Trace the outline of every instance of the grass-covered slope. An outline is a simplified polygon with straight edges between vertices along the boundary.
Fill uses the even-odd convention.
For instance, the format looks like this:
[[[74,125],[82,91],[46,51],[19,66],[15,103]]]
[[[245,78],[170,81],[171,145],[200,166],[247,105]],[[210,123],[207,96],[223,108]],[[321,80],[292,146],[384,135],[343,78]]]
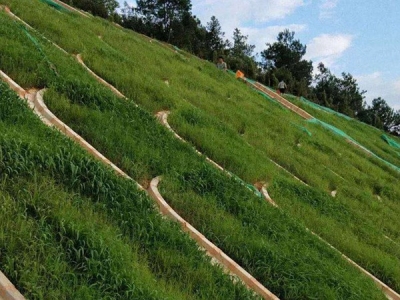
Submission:
[[[163,219],[156,210],[152,201],[143,192],[139,192],[135,183],[118,177],[108,168],[93,160],[81,149],[55,131],[47,128],[5,84],[0,83],[0,197],[1,201],[0,220],[0,268],[27,299],[244,299],[253,299],[252,293],[240,284],[235,284],[218,268],[211,265],[210,261],[190,238],[182,233],[176,225]]]
[[[382,297],[373,285],[332,250],[305,230],[304,223],[381,279],[398,290],[400,286],[399,253],[398,187],[394,184],[399,175],[393,170],[315,124],[308,123],[234,80],[230,75],[217,71],[213,65],[182,53],[175,53],[146,38],[129,31],[119,29],[103,20],[82,18],[77,15],[61,13],[39,2],[34,7],[27,1],[0,0],[45,36],[72,53],[83,53],[83,59],[98,74],[121,90],[130,100],[119,100],[93,80],[73,59],[31,33],[40,42],[38,47],[21,28],[4,14],[0,17],[0,65],[23,87],[51,87],[45,95],[46,102],[56,114],[138,181],[145,184],[154,176],[165,175],[161,190],[173,206],[190,222],[278,296],[293,299],[312,297],[318,298],[369,299]],[[171,123],[178,132],[219,163],[249,182],[267,181],[273,198],[287,213],[282,213],[250,193],[246,189],[209,166],[188,147],[176,140],[147,113],[135,106],[134,101],[151,113],[164,109],[172,110]],[[269,159],[274,160],[310,185],[304,186],[275,166]],[[338,190],[337,198],[330,198],[329,191]],[[306,134],[302,127],[306,127],[313,135]],[[377,202],[377,194],[383,202]]]
[[[311,103],[303,98],[299,98],[288,95],[288,99],[314,116],[319,119],[330,124],[343,131],[365,147],[380,157],[397,166],[400,166],[400,149],[389,145],[383,138],[382,135],[389,135],[383,131],[357,120],[336,113],[318,105]],[[394,142],[400,143],[400,138],[393,136],[390,137],[396,141]]]

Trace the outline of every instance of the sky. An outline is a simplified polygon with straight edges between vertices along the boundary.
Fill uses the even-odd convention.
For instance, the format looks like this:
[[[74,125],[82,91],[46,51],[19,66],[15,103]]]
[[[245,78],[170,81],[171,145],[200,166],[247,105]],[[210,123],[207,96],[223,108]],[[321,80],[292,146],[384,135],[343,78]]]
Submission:
[[[242,33],[248,36],[248,43],[256,46],[255,52],[259,53],[267,48],[266,43],[275,43],[278,33],[286,29],[295,32],[295,38],[308,47],[304,58],[312,61],[315,67],[322,61],[336,76],[341,77],[341,72],[350,73],[356,80],[361,90],[366,90],[365,99],[369,105],[374,98],[381,97],[394,109],[400,110],[400,0],[240,0],[191,0],[192,6],[192,13],[200,19],[205,26],[213,14],[219,21],[226,38],[231,40],[234,29],[239,28]],[[127,3],[134,4],[135,0],[131,0]],[[122,5],[125,0],[118,0]]]

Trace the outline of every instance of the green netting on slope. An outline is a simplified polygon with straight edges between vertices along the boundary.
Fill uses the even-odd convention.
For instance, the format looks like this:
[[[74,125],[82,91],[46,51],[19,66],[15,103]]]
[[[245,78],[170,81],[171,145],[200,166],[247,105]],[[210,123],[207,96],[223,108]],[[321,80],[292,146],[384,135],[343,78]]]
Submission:
[[[308,122],[321,125],[322,126],[328,129],[338,135],[348,140],[349,140],[368,153],[374,157],[388,165],[397,171],[400,172],[400,168],[393,164],[385,160],[374,153],[360,144],[341,130],[333,126],[318,119],[315,118],[313,119],[308,120]]]
[[[395,148],[400,149],[400,143],[397,142],[392,139],[384,134],[380,137],[384,140],[391,146]]]
[[[255,89],[258,93],[266,99],[270,101],[278,104],[278,101],[274,99],[268,95],[256,89]]]
[[[366,126],[367,126],[376,131],[380,131],[381,130],[371,125],[360,121],[354,118],[352,118],[346,115],[333,110],[329,108],[315,103],[303,97],[299,97],[301,98],[299,99],[308,105],[318,110],[321,110],[338,116],[347,119],[345,120],[355,121],[359,122]]]
[[[37,40],[32,36],[24,26],[20,25],[26,36],[30,39],[37,49],[40,52],[44,59],[46,61],[50,68],[54,73],[54,74],[58,76],[57,70],[56,69],[53,63],[49,60],[47,56],[44,52],[41,46]]]
[[[291,121],[291,125],[292,125],[297,128],[306,133],[307,135],[312,136],[312,134],[308,129],[303,126],[298,125],[292,122]],[[257,92],[263,96],[265,98],[275,103],[276,103],[280,104],[280,102],[274,99],[268,95],[257,89]],[[256,81],[246,78],[246,81],[251,82],[249,83],[255,84],[256,82]],[[261,84],[264,87],[272,91],[269,87],[266,86]],[[282,107],[281,105],[279,106]]]
[[[52,7],[58,10],[58,11],[65,12],[69,12],[68,10],[61,5],[52,1],[53,0],[41,0],[42,2],[47,4]]]
[[[255,89],[258,93],[266,99],[272,102],[279,104],[281,103],[268,95],[261,91],[257,89]],[[297,128],[306,133],[307,135],[312,136],[312,134],[308,129],[303,126],[298,125],[291,122],[292,125]],[[257,82],[251,79],[245,78],[245,80],[253,84],[254,84],[256,83]],[[235,75],[235,74],[233,71],[229,70],[228,69],[228,73]],[[280,105],[278,105],[283,109],[285,109]],[[263,86],[267,88],[269,87]]]
[[[388,165],[400,173],[400,168],[393,164],[383,159],[371,151],[360,144],[344,132],[336,127],[315,118],[306,120],[311,123],[318,124],[328,129],[334,133],[352,142],[365,151],[374,157]],[[325,110],[332,113],[349,120],[353,120],[353,119],[343,114],[337,112],[328,108],[321,106],[310,101],[302,97],[300,97],[303,101],[319,110]],[[258,92],[269,100],[276,101],[271,98],[264,93],[260,91]],[[246,78],[247,81],[254,84],[256,81]],[[306,133],[311,134],[306,128],[300,126],[300,128],[304,128]],[[236,74],[231,71],[230,72],[232,74]],[[298,127],[295,123],[294,125]]]
[[[186,61],[188,60],[188,57],[187,57],[181,53],[184,53],[181,49],[176,46],[172,45],[171,44],[172,48],[176,51],[174,52],[177,53],[180,57],[182,59]]]
[[[254,84],[257,82],[251,79],[247,78],[246,77],[246,81],[250,82],[250,83]]]
[[[301,98],[299,99],[308,105],[318,110],[322,110],[330,113],[339,116],[348,120],[352,120],[352,118],[348,116],[333,110],[327,107],[323,106],[322,106],[311,101],[303,97],[299,97]]]
[[[291,124],[292,125],[297,128],[306,133],[307,135],[312,136],[312,134],[308,129],[303,126],[298,125],[292,122],[290,122]]]
[[[357,142],[354,140],[344,132],[341,130],[332,125],[331,125],[320,120],[315,118],[314,118],[306,121],[308,121],[308,122],[321,125],[326,128],[338,135],[348,139],[354,142]]]
[[[252,185],[247,183],[240,178],[234,174],[228,171],[226,171],[234,180],[238,182],[252,192],[257,196],[261,198],[262,198],[262,194],[261,193],[256,187]]]

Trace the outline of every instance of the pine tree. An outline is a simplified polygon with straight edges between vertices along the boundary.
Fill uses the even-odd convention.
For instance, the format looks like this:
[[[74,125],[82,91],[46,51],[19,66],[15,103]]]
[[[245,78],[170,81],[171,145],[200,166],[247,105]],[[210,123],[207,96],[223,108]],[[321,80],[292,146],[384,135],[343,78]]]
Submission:
[[[154,29],[157,33],[157,37],[162,40],[170,41],[173,33],[172,30],[172,26],[173,22],[178,21],[178,22],[182,21],[186,13],[190,13],[192,6],[190,0],[137,0],[137,10],[143,17],[146,23],[152,24]]]
[[[210,22],[208,22],[206,28],[207,32],[206,37],[206,43],[208,50],[208,54],[207,56],[209,60],[215,60],[215,57],[223,53],[224,47],[225,49],[224,37],[225,33],[221,31],[221,26],[218,20],[215,16],[212,16]]]
[[[291,32],[287,29],[277,35],[277,42],[271,44],[267,43],[267,49],[261,52],[261,56],[263,60],[263,67],[266,72],[277,72],[274,70],[284,69],[288,70],[291,74],[293,82],[287,82],[288,85],[295,87],[294,93],[305,95],[305,91],[304,87],[310,85],[312,81],[312,73],[313,69],[311,61],[307,61],[303,59],[306,52],[306,46],[302,44],[299,40],[295,39],[295,32]]]

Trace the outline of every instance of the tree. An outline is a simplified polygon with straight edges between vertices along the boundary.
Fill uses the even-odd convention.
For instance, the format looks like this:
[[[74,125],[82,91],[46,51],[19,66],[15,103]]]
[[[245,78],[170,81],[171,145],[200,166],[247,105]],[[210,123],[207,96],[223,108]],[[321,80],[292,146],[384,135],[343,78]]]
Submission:
[[[223,51],[225,47],[224,37],[225,33],[221,31],[221,26],[218,20],[215,16],[212,16],[210,22],[208,22],[206,28],[207,32],[206,37],[206,45],[208,49],[208,56],[207,54],[208,59],[212,61],[215,60],[216,56],[222,54]]]
[[[172,30],[172,24],[177,21],[182,21],[183,17],[188,13],[190,14],[191,8],[191,4],[190,0],[137,0],[137,11],[144,19],[144,23],[149,23],[153,25],[153,29],[156,33],[158,38],[169,42],[173,33]]]
[[[367,91],[360,91],[356,79],[349,73],[344,73],[343,71],[342,75],[343,79],[339,80],[339,84],[340,94],[342,98],[342,103],[350,109],[350,115],[357,116],[364,108],[364,95]],[[345,113],[345,108],[341,110]],[[339,106],[340,108],[340,103]]]
[[[306,46],[302,45],[299,40],[294,39],[295,32],[291,32],[287,29],[283,30],[285,31],[279,33],[277,37],[277,42],[273,43],[274,44],[267,43],[267,48],[261,54],[264,59],[265,67],[268,68],[281,68],[285,67],[289,69],[291,65],[299,62],[306,52]]]
[[[118,2],[115,0],[70,0],[69,3],[83,10],[90,12],[94,15],[100,16],[100,17],[104,18],[108,18],[114,15],[115,11],[119,6]]]
[[[350,116],[355,117],[359,115],[365,108],[364,99],[364,95],[367,91],[360,91],[356,80],[350,73],[342,73],[342,79],[337,77],[328,70],[322,62],[318,66],[319,74],[316,75],[315,80],[316,84],[313,91],[318,103]]]
[[[274,71],[281,69],[287,69],[291,74],[292,82],[287,82],[288,86],[292,86],[294,88],[294,92],[300,94],[304,94],[304,90],[307,90],[312,81],[312,73],[313,69],[311,61],[307,61],[302,58],[306,52],[306,46],[294,38],[295,32],[290,32],[287,28],[284,31],[279,33],[277,37],[277,42],[272,44],[268,43],[267,48],[260,53],[263,60],[262,66],[266,73],[277,73]]]
[[[203,58],[208,54],[206,43],[206,37],[207,31],[201,24],[200,20],[190,12],[191,6],[190,0],[137,0],[137,7],[130,7],[125,1],[125,6],[123,10],[122,23],[124,27],[129,28],[144,34],[172,44],[196,55]]]
[[[398,125],[396,121],[398,117],[392,108],[388,105],[386,101],[380,97],[373,99],[372,106],[370,106],[365,110],[366,120],[369,124],[378,128],[384,129],[385,131],[389,131],[392,127]]]
[[[255,48],[255,46],[247,43],[248,36],[243,35],[239,29],[235,28],[233,35],[233,45],[228,42],[225,44],[230,46],[227,59],[226,60],[229,67],[234,70],[240,70],[245,73],[246,77],[255,78],[257,73],[257,63],[252,55]]]
[[[255,48],[255,46],[253,45],[247,44],[248,36],[243,35],[239,29],[235,27],[233,34],[233,46],[231,50],[231,54],[236,57],[241,58],[248,57],[252,57],[253,52]]]
[[[119,6],[119,3],[115,0],[102,0],[105,7],[107,11],[109,17],[110,16],[111,16],[116,10]]]
[[[204,57],[207,53],[206,42],[206,37],[207,31],[201,24],[200,20],[188,12],[185,12],[181,20],[175,20],[172,24],[172,34],[170,38],[170,42],[175,45],[200,57]]]
[[[390,133],[394,134],[395,135],[400,136],[400,110],[397,110],[394,114],[394,120],[393,124],[389,129]]]

